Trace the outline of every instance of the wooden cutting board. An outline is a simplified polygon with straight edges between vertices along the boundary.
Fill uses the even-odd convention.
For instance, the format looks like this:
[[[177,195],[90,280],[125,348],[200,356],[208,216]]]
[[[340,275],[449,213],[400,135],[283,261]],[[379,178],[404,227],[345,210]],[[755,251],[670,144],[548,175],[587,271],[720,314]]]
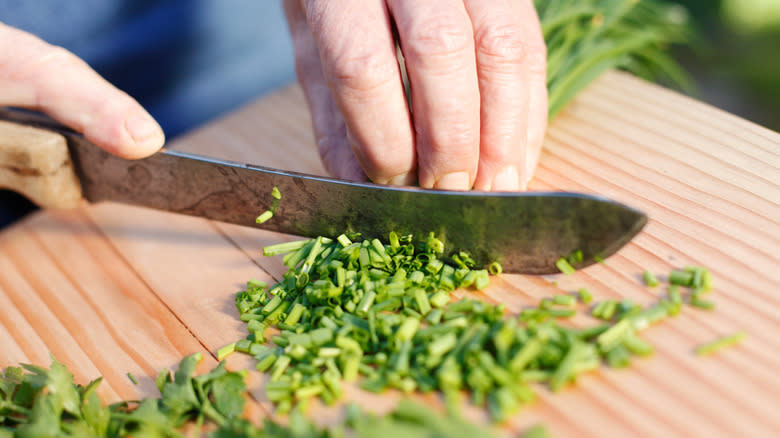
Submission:
[[[514,312],[554,293],[588,287],[597,298],[630,298],[645,305],[657,301],[665,291],[643,287],[640,275],[645,268],[661,273],[690,264],[707,265],[715,275],[714,312],[687,308],[679,315],[641,333],[657,349],[654,357],[636,359],[628,370],[602,368],[579,379],[577,384],[555,395],[539,386],[538,399],[502,426],[504,431],[519,431],[543,421],[555,436],[709,436],[780,436],[780,149],[780,135],[683,96],[620,73],[608,73],[593,84],[551,124],[533,189],[576,191],[601,194],[648,212],[651,221],[642,233],[614,257],[570,276],[532,277],[506,274],[494,279],[482,299],[504,302]],[[272,281],[284,271],[279,259],[261,256],[261,247],[295,237],[122,205],[102,204],[66,211],[39,212],[0,233],[0,369],[24,361],[48,366],[50,353],[66,364],[81,383],[101,375],[105,377],[100,394],[106,402],[157,394],[153,380],[159,368],[173,366],[184,356],[200,350],[205,355],[201,371],[214,367],[216,349],[245,335],[233,304],[234,294],[250,278]],[[293,85],[174,141],[172,146],[187,151],[292,170],[323,174],[310,132],[310,121],[300,89]],[[696,346],[742,329],[748,333],[746,342],[712,357],[698,357],[692,352]],[[351,387],[349,397],[376,411],[388,410],[400,396],[393,391],[377,397]],[[251,414],[255,418],[273,411],[261,391],[263,376],[253,372]],[[323,424],[338,418],[338,410],[314,406],[309,413]],[[233,354],[228,365],[235,368],[251,366],[249,360]],[[485,421],[483,410],[470,408],[467,412],[476,421]],[[137,387],[125,376],[129,371],[139,379]]]

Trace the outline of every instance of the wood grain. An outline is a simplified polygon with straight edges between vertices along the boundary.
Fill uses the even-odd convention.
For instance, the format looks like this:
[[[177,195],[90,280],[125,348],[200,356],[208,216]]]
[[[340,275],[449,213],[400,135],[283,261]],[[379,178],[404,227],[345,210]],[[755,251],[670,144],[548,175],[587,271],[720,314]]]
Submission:
[[[478,298],[503,303],[514,312],[554,293],[588,287],[597,298],[629,298],[644,305],[657,301],[665,291],[643,287],[640,273],[646,268],[662,274],[691,263],[707,266],[714,273],[716,310],[711,312],[687,308],[680,315],[646,330],[642,335],[657,348],[654,357],[635,360],[628,370],[601,369],[579,379],[576,385],[556,395],[538,387],[538,400],[507,422],[503,431],[519,431],[542,420],[556,436],[779,436],[780,376],[780,283],[776,274],[780,257],[780,135],[686,97],[620,73],[609,73],[594,83],[551,124],[532,189],[579,191],[604,195],[648,212],[650,223],[638,237],[612,258],[567,277],[502,275]],[[21,361],[46,364],[49,350],[69,366],[80,380],[106,374],[106,399],[153,392],[149,385],[156,368],[174,364],[185,354],[200,350],[211,352],[210,366],[217,349],[244,334],[233,303],[234,293],[251,277],[271,282],[284,272],[279,259],[261,257],[262,246],[295,238],[280,234],[121,205],[101,204],[69,213],[42,212],[0,234],[0,367]],[[324,175],[313,144],[309,118],[300,89],[293,85],[174,141],[175,148],[217,157]],[[700,358],[692,353],[696,346],[741,329],[749,332],[745,342],[714,357]],[[393,392],[378,397],[350,386],[349,397],[376,411],[389,410],[401,395]],[[263,377],[253,372],[251,382],[257,415],[271,409],[261,390]],[[310,411],[321,424],[333,423],[341,413],[315,404]],[[139,387],[129,386],[125,372],[148,377]],[[232,355],[229,367],[248,367],[252,362]],[[484,422],[484,411],[468,407],[467,416]],[[591,322],[585,316],[570,321],[575,326]],[[439,406],[438,397],[424,397],[423,401]]]

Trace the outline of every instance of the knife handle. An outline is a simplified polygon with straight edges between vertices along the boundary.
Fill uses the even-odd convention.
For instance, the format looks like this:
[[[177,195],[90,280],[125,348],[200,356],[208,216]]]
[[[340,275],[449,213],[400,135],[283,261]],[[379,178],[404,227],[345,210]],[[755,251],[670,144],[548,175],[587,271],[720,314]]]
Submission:
[[[12,118],[15,122],[0,120],[0,188],[13,190],[25,196],[39,206],[46,208],[73,208],[80,204],[82,197],[82,190],[70,156],[66,138],[59,133],[30,125],[37,124],[38,117],[34,115],[0,109],[0,119]]]

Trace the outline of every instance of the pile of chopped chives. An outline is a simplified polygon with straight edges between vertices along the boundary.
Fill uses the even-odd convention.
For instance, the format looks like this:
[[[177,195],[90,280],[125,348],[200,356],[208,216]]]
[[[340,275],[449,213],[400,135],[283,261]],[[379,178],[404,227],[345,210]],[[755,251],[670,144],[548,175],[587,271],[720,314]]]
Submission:
[[[255,356],[258,370],[271,374],[265,389],[268,397],[281,413],[316,396],[329,405],[343,397],[342,381],[359,381],[362,388],[377,393],[393,387],[405,393],[442,391],[448,401],[455,403],[464,390],[476,405],[486,405],[493,419],[499,422],[535,397],[531,384],[539,381],[557,392],[582,373],[598,368],[603,363],[613,367],[627,367],[632,357],[652,354],[654,348],[636,335],[641,330],[666,317],[678,314],[683,301],[674,283],[669,296],[647,309],[628,301],[602,300],[592,307],[593,315],[604,322],[579,330],[557,324],[557,320],[576,315],[579,301],[586,304],[593,298],[587,290],[543,300],[537,308],[526,308],[518,315],[506,317],[504,307],[470,299],[453,300],[450,293],[458,288],[484,289],[489,282],[489,270],[475,269],[473,260],[464,252],[453,255],[451,261],[442,260],[443,243],[432,234],[422,241],[391,233],[386,244],[377,239],[360,241],[356,235],[288,242],[264,248],[264,255],[284,255],[283,261],[289,269],[280,282],[272,286],[253,280],[236,296],[236,305],[249,331],[247,338],[225,347],[218,356],[223,357],[234,350]],[[691,305],[707,287],[696,287],[693,277],[710,278],[703,268],[689,268],[690,278],[680,282],[692,288]],[[500,273],[500,266],[492,264],[490,271]]]

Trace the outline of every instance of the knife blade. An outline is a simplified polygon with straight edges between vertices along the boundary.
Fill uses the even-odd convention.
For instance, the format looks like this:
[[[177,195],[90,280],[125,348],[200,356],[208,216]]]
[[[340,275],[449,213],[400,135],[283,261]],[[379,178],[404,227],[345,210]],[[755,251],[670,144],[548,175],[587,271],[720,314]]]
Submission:
[[[49,122],[38,123],[67,137],[70,154],[84,197],[91,202],[114,201],[302,236],[336,236],[344,232],[359,232],[365,238],[386,238],[391,231],[423,238],[431,231],[445,243],[445,256],[460,250],[468,251],[480,266],[497,260],[506,271],[529,274],[548,274],[558,272],[555,263],[559,258],[578,250],[583,253],[583,262],[574,265],[579,268],[592,264],[597,257],[605,258],[613,254],[641,230],[648,218],[637,210],[602,197],[568,192],[478,192],[444,191],[360,183],[216,159],[165,149],[145,159],[131,161],[114,156],[91,144],[83,136]],[[255,224],[255,217],[272,206],[271,190],[275,187],[282,193],[272,219],[262,224]]]

